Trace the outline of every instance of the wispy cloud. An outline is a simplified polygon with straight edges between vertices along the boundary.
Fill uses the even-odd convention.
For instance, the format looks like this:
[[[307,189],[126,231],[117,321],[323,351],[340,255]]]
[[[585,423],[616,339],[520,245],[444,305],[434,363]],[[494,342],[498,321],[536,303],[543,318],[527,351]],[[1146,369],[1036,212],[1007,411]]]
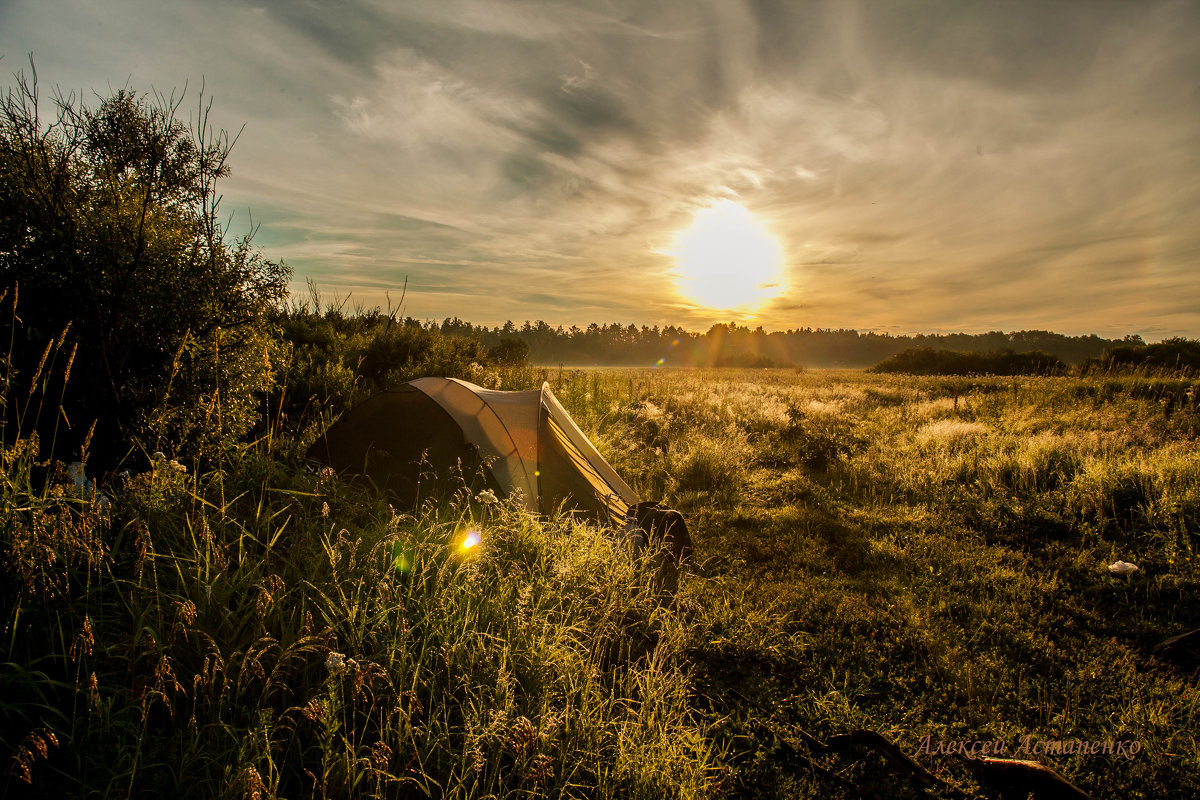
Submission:
[[[0,50],[10,70],[32,49],[44,82],[84,88],[197,86],[201,76],[225,127],[244,128],[226,190],[225,209],[253,213],[262,246],[334,292],[342,287],[371,304],[409,280],[408,309],[417,316],[459,316],[482,322],[543,318],[568,324],[604,319],[706,326],[714,314],[678,294],[666,246],[696,211],[722,196],[739,200],[779,237],[788,263],[785,294],[761,309],[758,320],[768,327],[837,326],[912,330],[1038,327],[1111,334],[1135,331],[1200,335],[1198,296],[1200,141],[1200,9],[1191,2],[1048,4],[738,1],[542,3],[454,0],[235,3],[168,5],[129,0],[100,5],[78,0],[65,9],[34,3],[6,4],[0,12]]]

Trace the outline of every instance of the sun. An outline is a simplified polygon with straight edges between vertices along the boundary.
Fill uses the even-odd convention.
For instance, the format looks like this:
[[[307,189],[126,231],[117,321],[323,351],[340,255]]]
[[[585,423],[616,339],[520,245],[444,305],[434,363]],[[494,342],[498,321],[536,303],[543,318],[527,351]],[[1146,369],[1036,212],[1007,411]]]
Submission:
[[[777,240],[742,204],[722,198],[696,212],[692,224],[676,236],[673,248],[669,252],[677,261],[676,283],[681,294],[708,308],[716,310],[753,310],[782,291],[783,251]]]

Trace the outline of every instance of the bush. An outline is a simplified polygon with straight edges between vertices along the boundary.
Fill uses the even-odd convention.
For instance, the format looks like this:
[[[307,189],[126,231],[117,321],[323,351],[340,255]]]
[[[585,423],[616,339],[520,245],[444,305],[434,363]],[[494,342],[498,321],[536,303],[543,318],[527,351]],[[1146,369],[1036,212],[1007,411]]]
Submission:
[[[870,368],[869,372],[884,373],[902,373],[920,375],[998,375],[1061,374],[1066,371],[1063,362],[1055,356],[1039,351],[1023,352],[1019,353],[1009,350],[982,353],[976,352],[967,353],[926,348],[909,348]]]
[[[37,84],[19,76],[18,85],[0,100],[0,285],[11,290],[12,310],[0,324],[0,335],[12,339],[16,397],[33,390],[51,342],[71,366],[62,396],[62,413],[18,420],[10,405],[8,421],[40,430],[42,441],[78,458],[90,437],[94,460],[114,465],[139,441],[144,447],[184,453],[209,453],[246,432],[257,416],[257,397],[270,383],[274,346],[262,323],[265,310],[284,299],[289,271],[283,263],[266,260],[245,237],[232,241],[218,220],[217,180],[228,174],[229,139],[207,127],[205,106],[195,130],[175,118],[181,99],[143,96],[123,89],[91,108],[73,96],[54,96],[55,117],[48,123],[40,117]]]
[[[419,377],[432,376],[460,378],[493,388],[518,388],[510,385],[514,376],[519,384],[528,383],[523,366],[528,347],[524,342],[505,340],[520,347],[485,348],[478,336],[445,335],[436,325],[424,324],[413,318],[398,319],[377,309],[345,314],[336,305],[320,310],[319,296],[272,315],[273,325],[292,348],[284,382],[285,396],[272,400],[271,409],[279,409],[298,430],[320,418],[338,414],[362,398]]]
[[[1107,349],[1099,359],[1086,362],[1085,366],[1092,369],[1101,369],[1129,367],[1142,367],[1165,370],[1200,370],[1200,340],[1190,340],[1182,338],[1171,338],[1155,344],[1145,345],[1132,344]]]
[[[530,349],[528,343],[522,340],[509,338],[502,338],[499,343],[487,349],[487,360],[494,364],[510,366],[522,366],[526,364]]]

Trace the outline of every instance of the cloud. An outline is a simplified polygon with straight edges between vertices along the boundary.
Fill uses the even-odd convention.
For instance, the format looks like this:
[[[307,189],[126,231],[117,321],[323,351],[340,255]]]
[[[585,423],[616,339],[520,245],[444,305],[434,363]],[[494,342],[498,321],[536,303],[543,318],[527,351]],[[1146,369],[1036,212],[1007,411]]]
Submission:
[[[79,0],[54,11],[43,4],[5,4],[0,23],[0,50],[7,59],[34,49],[44,81],[103,91],[109,85],[167,88],[203,78],[219,123],[242,132],[225,192],[227,210],[253,209],[261,244],[321,283],[356,287],[366,301],[410,277],[409,307],[422,314],[495,322],[544,316],[569,324],[604,318],[706,325],[715,320],[677,294],[664,247],[698,209],[718,198],[737,199],[777,235],[787,256],[789,294],[760,310],[766,327],[869,325],[897,330],[1038,326],[1084,331],[1166,330],[1200,335],[1200,312],[1178,298],[1200,294],[1194,265],[1200,238],[1192,217],[1200,202],[1200,79],[1200,8],[1189,2],[1056,4],[791,2],[787,0],[526,3],[473,0],[218,3],[201,6],[118,0],[103,7]]]

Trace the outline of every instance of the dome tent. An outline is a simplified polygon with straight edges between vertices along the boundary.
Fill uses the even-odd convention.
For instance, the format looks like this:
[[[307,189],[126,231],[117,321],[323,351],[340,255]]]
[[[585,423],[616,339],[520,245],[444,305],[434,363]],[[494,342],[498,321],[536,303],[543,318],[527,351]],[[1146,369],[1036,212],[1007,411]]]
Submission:
[[[550,514],[561,508],[577,511],[599,523],[621,527],[630,508],[639,505],[639,497],[613,470],[561,406],[546,383],[537,391],[494,391],[459,379],[427,377],[379,393],[352,408],[309,448],[308,457],[344,473],[366,475],[379,487],[393,491],[405,502],[417,501],[422,485],[433,475],[444,478],[458,468],[467,476],[480,467],[490,486],[508,497],[521,496],[528,510]]]

